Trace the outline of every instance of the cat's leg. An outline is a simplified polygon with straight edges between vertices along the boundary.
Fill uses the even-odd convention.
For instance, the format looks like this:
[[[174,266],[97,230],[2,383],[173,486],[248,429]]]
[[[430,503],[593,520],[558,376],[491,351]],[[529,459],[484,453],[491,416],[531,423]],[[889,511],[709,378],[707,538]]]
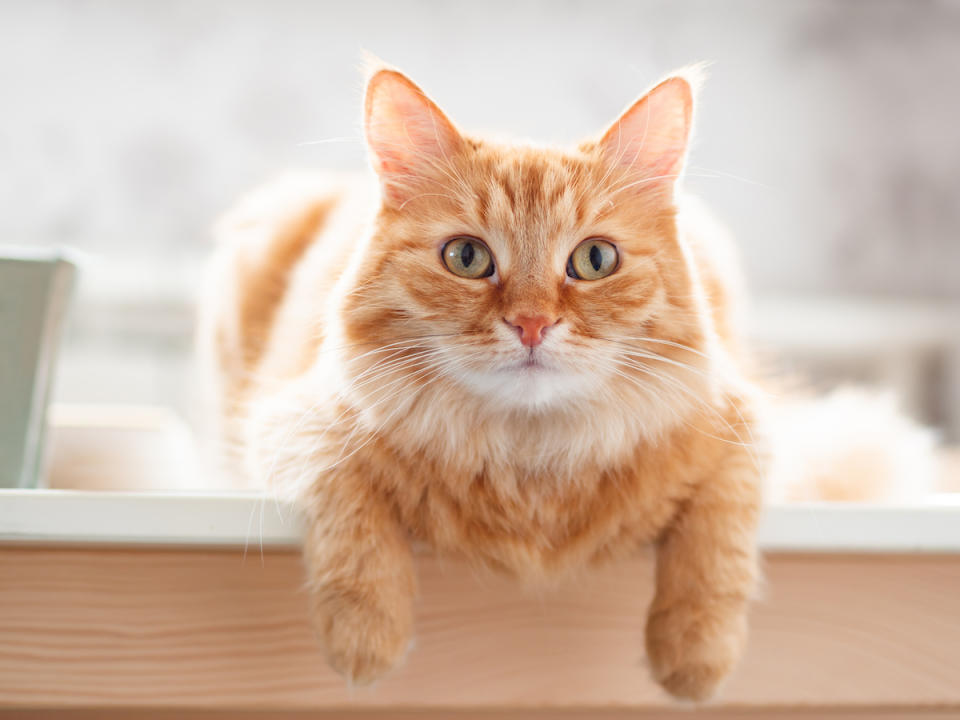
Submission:
[[[760,506],[760,480],[754,456],[747,448],[731,448],[723,465],[712,475],[704,480],[674,519],[658,543],[656,562],[657,591],[650,608],[646,631],[646,646],[654,678],[673,695],[684,699],[703,700],[711,696],[736,663],[742,651],[746,636],[746,612],[758,576],[755,534]]]
[[[338,472],[319,481],[310,492],[306,509],[307,524],[303,548],[312,619],[331,665],[352,682],[365,685],[379,678],[402,658],[409,645],[412,632],[415,573],[410,545],[393,514],[381,499],[365,487],[364,478]]]
[[[416,579],[410,543],[386,499],[375,488],[366,452],[358,445],[357,451],[347,451],[353,421],[339,414],[332,404],[313,402],[319,391],[304,381],[254,404],[247,425],[248,466],[281,497],[292,497],[305,520],[303,550],[311,619],[331,666],[355,684],[369,684],[379,678],[402,658],[410,644]]]

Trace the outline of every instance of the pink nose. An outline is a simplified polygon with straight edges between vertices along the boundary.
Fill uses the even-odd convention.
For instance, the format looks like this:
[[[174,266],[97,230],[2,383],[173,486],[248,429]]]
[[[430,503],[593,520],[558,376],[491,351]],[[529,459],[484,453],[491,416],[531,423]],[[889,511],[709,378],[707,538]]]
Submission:
[[[515,328],[519,333],[522,344],[531,348],[540,344],[543,340],[546,330],[556,324],[558,320],[549,318],[543,315],[518,315],[508,319],[504,318],[506,323]]]

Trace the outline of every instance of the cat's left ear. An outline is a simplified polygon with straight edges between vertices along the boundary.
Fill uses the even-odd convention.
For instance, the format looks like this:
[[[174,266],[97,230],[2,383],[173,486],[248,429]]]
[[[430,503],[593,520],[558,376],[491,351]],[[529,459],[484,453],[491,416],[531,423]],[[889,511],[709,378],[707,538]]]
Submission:
[[[626,170],[637,171],[637,190],[652,189],[672,188],[682,171],[686,157],[693,117],[694,77],[688,73],[671,76],[657,85],[628,108],[605,133],[599,144],[599,149],[608,161]]]
[[[464,141],[452,123],[421,89],[402,73],[391,68],[380,68],[371,74],[366,90],[364,127],[373,166],[381,180],[384,202],[398,208],[423,191],[423,183],[443,177],[443,165],[461,149]]]

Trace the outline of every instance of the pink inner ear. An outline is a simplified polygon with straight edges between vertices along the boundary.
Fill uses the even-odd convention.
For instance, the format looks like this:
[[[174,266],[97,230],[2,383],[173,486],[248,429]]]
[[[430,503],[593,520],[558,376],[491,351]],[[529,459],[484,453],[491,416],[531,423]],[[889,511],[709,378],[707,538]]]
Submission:
[[[666,181],[672,180],[682,169],[687,146],[692,114],[692,96],[689,84],[683,78],[671,78],[656,87],[630,107],[614,124],[601,141],[603,152],[618,165],[636,170],[651,178],[661,177]]]
[[[434,175],[438,164],[452,155],[459,146],[460,136],[447,118],[411,81],[399,73],[387,70],[376,74],[371,80],[367,92],[366,133],[375,171],[379,174],[390,199],[404,202],[408,193],[404,189]]]
[[[395,152],[383,150],[375,155],[378,165],[376,169],[378,173],[395,174],[408,173],[409,169],[404,163],[401,156]]]

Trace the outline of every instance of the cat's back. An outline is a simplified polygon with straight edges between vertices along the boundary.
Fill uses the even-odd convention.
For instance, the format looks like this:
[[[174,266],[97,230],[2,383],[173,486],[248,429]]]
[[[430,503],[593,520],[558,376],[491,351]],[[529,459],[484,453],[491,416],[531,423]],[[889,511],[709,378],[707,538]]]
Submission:
[[[354,176],[320,172],[287,173],[247,193],[217,223],[214,234],[216,246],[205,281],[200,308],[198,341],[206,400],[208,433],[229,444],[238,440],[234,429],[265,377],[278,380],[304,371],[311,360],[311,354],[322,339],[322,312],[370,213],[370,194],[365,182]]]

